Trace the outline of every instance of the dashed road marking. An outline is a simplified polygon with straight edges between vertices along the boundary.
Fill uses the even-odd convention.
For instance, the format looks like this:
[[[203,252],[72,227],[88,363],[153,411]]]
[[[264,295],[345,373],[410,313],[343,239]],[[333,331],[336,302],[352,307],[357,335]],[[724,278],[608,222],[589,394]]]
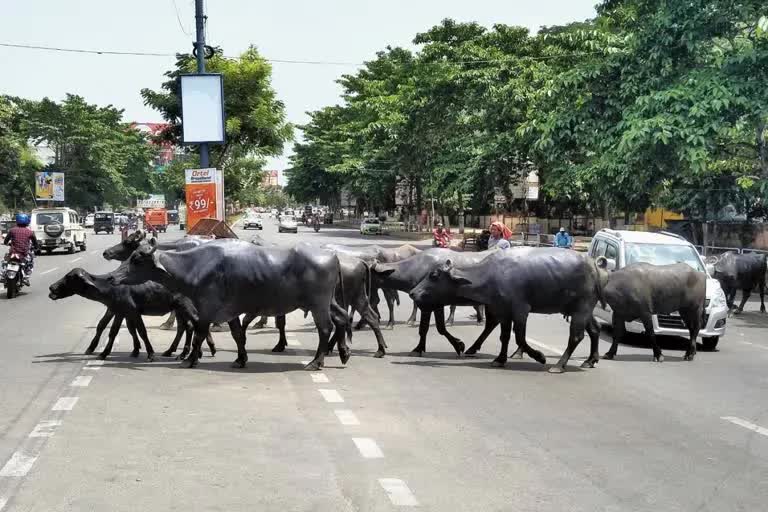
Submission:
[[[61,425],[61,420],[44,420],[37,424],[33,430],[28,437],[32,438],[37,437],[52,437],[56,428]]]
[[[93,376],[77,376],[72,382],[70,385],[76,387],[87,387],[91,382],[93,378]]]
[[[328,376],[322,373],[312,373],[311,377],[314,383],[328,383],[329,381]]]
[[[54,267],[56,268],[53,268],[41,273],[40,275],[45,275],[47,274],[55,271],[58,270],[58,267]]]
[[[30,470],[37,459],[37,456],[29,456],[19,452],[15,452],[2,469],[0,469],[0,477],[24,477]]]
[[[544,349],[554,354],[558,357],[562,355],[562,351],[559,350],[553,347],[549,346],[529,337],[526,337],[526,341],[530,344],[532,344]]]
[[[370,438],[352,438],[353,441],[360,453],[364,458],[383,458],[384,454],[374,440]]]
[[[746,341],[740,341],[741,344],[752,346],[760,349],[767,350],[768,350],[768,347],[761,345],[760,344]]]
[[[101,369],[105,361],[101,360],[93,360],[87,362],[83,369],[84,370],[96,371]]]
[[[295,339],[287,338],[287,345],[290,346],[299,346],[303,345],[299,341]]]
[[[1,496],[0,497],[0,511],[2,511],[7,503],[8,500],[5,498]]]
[[[768,436],[768,428],[765,428],[745,420],[737,417],[725,416],[727,417],[721,417],[721,419],[725,420],[762,435],[764,436]]]
[[[360,425],[359,421],[355,414],[350,410],[342,409],[338,409],[333,411],[342,425],[351,426]]]
[[[334,389],[320,389],[318,390],[326,401],[330,403],[342,403],[345,401],[340,394]]]
[[[79,400],[79,397],[60,397],[57,401],[52,408],[53,411],[71,411]]]
[[[377,480],[386,493],[393,505],[398,506],[404,506],[413,507],[418,506],[418,503],[411,491],[403,480],[395,478],[381,478]]]
[[[71,263],[74,263],[78,261],[82,260],[82,257],[78,257],[76,258],[68,261]]]

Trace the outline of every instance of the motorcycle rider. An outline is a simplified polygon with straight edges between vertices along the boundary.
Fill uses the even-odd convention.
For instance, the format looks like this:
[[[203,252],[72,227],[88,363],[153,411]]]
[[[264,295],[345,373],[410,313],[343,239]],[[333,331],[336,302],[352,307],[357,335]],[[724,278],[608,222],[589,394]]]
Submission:
[[[24,285],[30,286],[29,278],[33,268],[33,259],[34,249],[37,245],[38,241],[33,231],[27,227],[31,221],[28,214],[20,213],[15,216],[16,226],[10,229],[4,240],[4,245],[11,245],[11,250],[5,256],[6,261],[9,259],[11,254],[18,254],[24,265]]]
[[[318,212],[313,215],[312,220],[312,225],[315,230],[318,231],[321,223],[320,220],[319,212]]]

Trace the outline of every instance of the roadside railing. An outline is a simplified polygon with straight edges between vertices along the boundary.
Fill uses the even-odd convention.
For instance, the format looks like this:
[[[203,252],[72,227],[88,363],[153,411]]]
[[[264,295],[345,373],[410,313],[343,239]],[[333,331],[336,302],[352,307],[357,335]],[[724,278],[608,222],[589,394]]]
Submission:
[[[764,250],[749,248],[726,247],[722,246],[707,246],[705,252],[705,247],[701,245],[694,245],[694,246],[701,256],[717,256],[729,252],[733,252],[737,254],[755,253],[768,254],[768,250]]]

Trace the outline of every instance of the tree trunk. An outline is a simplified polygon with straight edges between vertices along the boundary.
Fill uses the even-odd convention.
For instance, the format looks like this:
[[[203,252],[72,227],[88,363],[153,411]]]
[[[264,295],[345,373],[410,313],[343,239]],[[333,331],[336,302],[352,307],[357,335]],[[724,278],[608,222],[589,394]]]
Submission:
[[[765,139],[765,132],[766,124],[764,119],[759,119],[756,129],[756,142],[758,151],[758,155],[762,174],[764,177],[768,177],[768,146]]]

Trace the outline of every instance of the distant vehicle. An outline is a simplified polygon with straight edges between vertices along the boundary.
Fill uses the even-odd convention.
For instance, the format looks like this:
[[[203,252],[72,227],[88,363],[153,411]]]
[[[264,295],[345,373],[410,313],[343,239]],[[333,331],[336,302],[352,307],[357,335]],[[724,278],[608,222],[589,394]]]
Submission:
[[[360,226],[360,231],[361,235],[374,234],[382,234],[383,230],[383,226],[378,218],[368,218],[363,220]]]
[[[116,215],[112,212],[96,212],[94,215],[94,221],[93,225],[94,233],[99,234],[100,232],[104,232],[110,234],[114,233],[116,220]]]
[[[168,213],[166,209],[162,208],[156,208],[154,209],[147,209],[145,212],[145,227],[149,228],[151,226],[154,230],[165,233],[167,231],[168,221]]]
[[[89,214],[85,216],[84,224],[83,224],[85,228],[93,228],[94,224],[94,214]]]
[[[289,232],[298,233],[298,224],[294,216],[292,215],[283,214],[280,218],[278,225],[278,233]]]
[[[254,215],[250,215],[244,220],[243,225],[243,229],[250,229],[252,228],[261,230],[263,227],[263,223],[261,217]]]
[[[179,212],[176,210],[169,210],[167,211],[168,217],[168,224],[170,225],[174,225],[179,224]]]
[[[49,254],[55,249],[64,248],[72,255],[78,248],[85,252],[87,238],[85,230],[76,211],[66,207],[55,207],[53,208],[41,208],[32,210],[30,227],[35,233],[38,243],[37,254],[42,250]]]
[[[606,257],[609,270],[619,269],[631,264],[643,262],[658,265],[663,265],[681,262],[687,264],[697,271],[707,273],[704,317],[699,335],[705,348],[709,350],[714,350],[721,336],[725,334],[728,311],[725,295],[718,281],[712,277],[711,273],[693,245],[681,237],[669,234],[602,229],[596,233],[592,240],[588,253],[592,258]],[[656,335],[689,337],[689,334],[679,313],[668,315],[653,315],[653,324]],[[598,302],[594,311],[594,317],[597,322],[607,325],[612,325],[612,313],[608,305],[605,310]],[[644,325],[637,321],[626,323],[626,331],[633,333],[645,333]]]
[[[16,225],[15,220],[0,220],[0,237],[4,238],[5,234],[7,234],[10,229]]]

